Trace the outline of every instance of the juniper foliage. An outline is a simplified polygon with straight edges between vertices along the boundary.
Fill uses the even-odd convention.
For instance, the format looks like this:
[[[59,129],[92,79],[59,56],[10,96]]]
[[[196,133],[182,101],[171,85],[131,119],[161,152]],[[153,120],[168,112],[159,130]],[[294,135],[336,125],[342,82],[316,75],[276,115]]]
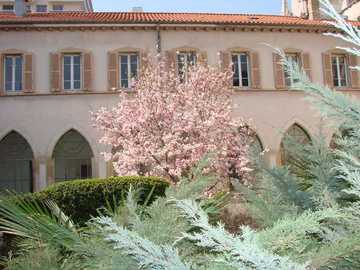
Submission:
[[[10,204],[0,204],[0,211],[3,215],[0,224],[9,231],[33,240],[33,244],[24,249],[21,256],[11,257],[6,264],[9,270],[29,269],[33,270],[44,269],[60,270],[67,269],[97,269],[104,270],[127,269],[131,270],[142,269],[170,270],[177,269],[195,270],[302,269],[360,269],[360,263],[360,159],[360,102],[328,87],[311,82],[306,76],[305,72],[293,63],[284,60],[284,65],[296,83],[293,90],[304,91],[314,106],[318,108],[323,116],[335,123],[341,123],[347,134],[336,140],[337,149],[330,149],[321,137],[312,141],[311,145],[298,145],[289,139],[286,147],[290,153],[290,162],[285,166],[272,168],[262,167],[256,173],[260,183],[253,189],[243,188],[242,192],[246,195],[248,208],[261,226],[258,230],[242,227],[240,235],[233,235],[226,231],[221,223],[214,224],[209,218],[209,214],[215,215],[224,203],[224,197],[219,197],[219,201],[209,201],[204,194],[204,189],[214,181],[213,177],[203,174],[203,164],[196,168],[176,186],[172,186],[167,190],[165,198],[159,198],[145,208],[137,205],[135,191],[130,191],[125,202],[119,204],[111,211],[103,211],[83,228],[73,228],[66,216],[62,216],[60,209],[53,205],[55,219],[53,213],[27,207],[17,208]],[[352,43],[352,47],[344,50],[360,56],[360,30],[352,26],[336,13],[327,0],[321,0],[323,10],[335,20],[331,23],[343,32],[332,35]],[[344,200],[344,194],[351,196],[352,200]],[[64,244],[61,240],[61,235],[65,236]]]

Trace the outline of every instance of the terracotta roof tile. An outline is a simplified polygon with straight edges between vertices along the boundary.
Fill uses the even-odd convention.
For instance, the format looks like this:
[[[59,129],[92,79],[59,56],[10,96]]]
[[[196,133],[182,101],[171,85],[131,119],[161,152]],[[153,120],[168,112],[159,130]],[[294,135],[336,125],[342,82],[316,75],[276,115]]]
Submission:
[[[238,14],[204,13],[189,13],[133,12],[52,12],[50,13],[34,13],[28,14],[22,17],[18,17],[11,13],[0,13],[0,24],[155,24],[159,23],[166,24],[199,24],[222,25],[262,25],[295,26],[327,26],[327,22],[320,20],[308,20],[297,17],[268,15]],[[356,25],[360,26],[360,22],[352,22]]]

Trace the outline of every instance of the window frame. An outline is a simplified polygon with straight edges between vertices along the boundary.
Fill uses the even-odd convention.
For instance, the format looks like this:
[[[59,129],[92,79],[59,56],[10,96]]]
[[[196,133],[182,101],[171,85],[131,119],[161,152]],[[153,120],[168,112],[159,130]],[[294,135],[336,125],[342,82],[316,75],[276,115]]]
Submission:
[[[299,52],[285,52],[285,58],[292,57],[296,58],[296,63],[302,68],[303,65],[301,57],[301,53]],[[284,68],[284,81],[285,87],[291,87],[296,83],[294,79],[292,78],[291,74],[289,74]]]
[[[198,55],[198,51],[194,50],[181,50],[176,52],[176,57],[175,61],[176,67],[176,72],[180,82],[186,82],[188,79],[188,73],[189,69],[191,66],[195,66],[198,64],[198,60],[199,56]],[[179,66],[179,57],[180,55],[184,55],[185,56],[184,67],[184,74],[181,74],[181,72]],[[190,54],[193,54],[194,58],[195,59],[194,64],[191,65],[188,60]]]
[[[331,68],[332,82],[335,88],[346,88],[350,87],[350,78],[348,61],[347,56],[346,54],[337,53],[333,53],[330,55],[331,63]],[[342,85],[341,81],[342,81],[340,69],[340,63],[339,59],[341,56],[344,60],[345,78],[345,85]],[[334,56],[336,59],[336,72],[338,77],[337,80],[338,85],[335,84],[335,82],[333,60]]]
[[[23,92],[24,88],[24,58],[23,54],[5,54],[2,59],[3,74],[2,75],[4,79],[3,82],[3,86],[4,92],[8,94],[19,93]],[[6,58],[11,58],[12,60],[12,73],[11,90],[7,89],[6,84],[6,77],[7,73],[6,62]],[[21,86],[19,90],[16,90],[16,75],[15,77],[16,71],[16,59],[17,57],[21,57],[21,77],[20,86]],[[14,62],[15,60],[15,64],[14,66]]]
[[[64,5],[62,4],[53,4],[52,7],[52,12],[64,12]],[[61,9],[55,9],[55,7],[61,7]]]
[[[35,11],[38,13],[44,13],[48,12],[48,5],[44,4],[37,4],[35,7]],[[39,8],[44,8],[45,6],[45,11],[40,11]]]
[[[15,10],[15,6],[12,4],[5,4],[3,5],[2,6],[2,12],[14,12]],[[12,7],[12,9],[4,9],[4,7]]]
[[[239,86],[235,86],[234,83],[235,70],[233,69],[234,72],[232,80],[232,87],[236,88],[237,89],[247,89],[251,88],[252,84],[251,64],[250,53],[247,51],[234,51],[230,53],[231,60],[230,58],[230,60],[234,68],[235,63],[233,61],[233,56],[237,56],[238,65],[239,73]],[[241,60],[241,56],[244,55],[245,55],[247,60],[247,65],[248,81],[248,85],[246,86],[243,85],[242,79],[243,79],[242,75]]]
[[[123,89],[130,90],[133,88],[131,84],[131,82],[133,79],[137,80],[139,78],[140,64],[140,53],[135,51],[133,52],[119,52],[117,56],[118,58],[118,85],[119,89]],[[122,67],[121,58],[122,56],[126,56],[127,58],[127,77],[126,79],[128,83],[128,87],[126,87],[122,86]],[[137,57],[137,61],[136,74],[135,78],[133,78],[131,76],[131,56],[135,56]]]
[[[64,53],[61,55],[62,73],[62,79],[61,77],[62,83],[62,89],[65,91],[71,92],[82,91],[83,89],[83,80],[84,76],[83,74],[84,70],[83,61],[83,54],[81,53]],[[80,84],[79,88],[74,88],[74,84],[75,80],[74,79],[74,57],[79,55],[80,59]],[[67,57],[68,56],[72,57],[71,58],[70,69],[70,89],[66,89],[65,86],[65,57]]]

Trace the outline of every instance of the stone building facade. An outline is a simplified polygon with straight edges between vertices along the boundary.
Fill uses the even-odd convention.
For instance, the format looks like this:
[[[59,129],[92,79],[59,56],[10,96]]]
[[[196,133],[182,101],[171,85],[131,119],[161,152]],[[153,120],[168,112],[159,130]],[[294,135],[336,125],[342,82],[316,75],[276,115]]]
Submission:
[[[336,91],[341,91],[358,98],[360,89],[358,74],[348,67],[358,64],[358,59],[335,48],[346,45],[341,41],[322,34],[334,30],[325,21],[308,19],[292,16],[189,13],[104,12],[62,12],[40,13],[33,12],[20,16],[10,13],[0,13],[0,186],[22,191],[39,190],[56,181],[62,181],[74,178],[105,177],[112,174],[111,165],[105,162],[101,154],[106,149],[99,141],[100,135],[92,126],[90,113],[104,106],[108,107],[118,103],[118,91],[129,91],[129,81],[144,63],[141,56],[145,53],[155,55],[160,53],[168,58],[170,62],[178,66],[200,61],[220,68],[233,64],[234,70],[233,86],[235,90],[233,116],[250,120],[257,135],[258,147],[269,149],[265,157],[271,165],[279,162],[281,143],[285,133],[289,132],[302,139],[310,139],[319,133],[320,126],[329,144],[336,128],[325,125],[327,119],[321,119],[316,111],[304,99],[304,93],[290,91],[291,78],[283,70],[278,58],[267,44],[283,49],[288,56],[301,64],[313,81],[326,84]]]

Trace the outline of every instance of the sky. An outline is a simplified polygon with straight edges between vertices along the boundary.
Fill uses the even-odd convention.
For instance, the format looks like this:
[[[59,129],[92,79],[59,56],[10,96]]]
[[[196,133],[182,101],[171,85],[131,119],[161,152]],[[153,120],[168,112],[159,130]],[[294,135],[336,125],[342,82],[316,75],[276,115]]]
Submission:
[[[130,11],[132,7],[142,7],[146,11],[184,12],[213,12],[236,13],[268,14],[280,14],[281,8],[281,0],[93,0],[93,3],[95,11]]]

